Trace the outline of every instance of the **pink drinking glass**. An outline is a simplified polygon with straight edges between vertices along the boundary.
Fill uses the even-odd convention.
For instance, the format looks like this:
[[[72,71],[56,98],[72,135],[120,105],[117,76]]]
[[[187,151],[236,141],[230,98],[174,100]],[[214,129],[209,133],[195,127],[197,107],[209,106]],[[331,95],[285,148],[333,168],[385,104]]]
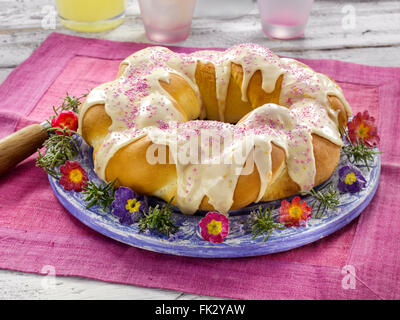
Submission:
[[[185,40],[189,35],[195,3],[195,0],[139,0],[139,3],[141,15],[144,25],[147,38],[155,42],[166,43],[172,43]]]
[[[270,37],[280,39],[292,39],[302,37],[308,20],[312,5],[313,0],[258,0],[258,4],[262,25],[263,32]]]

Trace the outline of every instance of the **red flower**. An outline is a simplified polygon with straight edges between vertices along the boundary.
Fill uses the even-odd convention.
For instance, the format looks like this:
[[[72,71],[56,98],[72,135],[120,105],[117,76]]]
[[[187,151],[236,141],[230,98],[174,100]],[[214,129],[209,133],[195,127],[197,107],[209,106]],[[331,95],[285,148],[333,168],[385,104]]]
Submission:
[[[69,191],[73,190],[77,192],[81,192],[83,187],[89,179],[84,169],[83,169],[78,161],[66,161],[64,165],[60,166],[60,172],[64,175],[60,178],[59,182],[64,188],[64,189]]]
[[[307,221],[311,216],[312,208],[307,205],[305,201],[300,202],[300,197],[296,196],[291,203],[285,200],[281,201],[281,206],[278,210],[280,214],[280,222],[283,223],[288,227],[295,226],[297,227],[301,226],[305,226]]]
[[[57,117],[53,118],[51,122],[51,126],[54,128],[64,128],[68,129],[72,131],[76,131],[78,127],[78,119],[77,114],[71,111],[62,111]],[[54,130],[58,134],[66,134],[59,130]]]
[[[217,212],[210,212],[203,218],[202,218],[199,224],[201,230],[201,234],[204,240],[209,241],[213,243],[222,243],[228,234],[229,232],[229,222],[228,218],[224,215]]]
[[[363,142],[370,147],[377,146],[380,140],[378,135],[374,117],[370,116],[367,110],[362,113],[361,112],[357,113],[355,117],[347,124],[348,130],[348,135],[352,143],[356,143],[357,139]]]

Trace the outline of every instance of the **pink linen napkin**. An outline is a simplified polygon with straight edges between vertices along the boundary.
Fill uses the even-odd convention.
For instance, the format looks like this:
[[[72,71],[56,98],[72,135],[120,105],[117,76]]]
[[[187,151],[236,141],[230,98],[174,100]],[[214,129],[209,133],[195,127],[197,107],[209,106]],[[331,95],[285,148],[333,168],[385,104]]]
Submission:
[[[327,74],[340,83],[354,112],[367,109],[378,121],[382,155],[381,183],[373,200],[360,217],[336,233],[306,246],[286,252],[258,257],[235,259],[204,259],[180,257],[146,251],[114,241],[88,228],[69,214],[57,200],[50,187],[45,173],[35,167],[34,155],[0,178],[0,268],[42,274],[47,272],[46,265],[54,266],[57,276],[80,276],[104,281],[175,290],[204,295],[246,299],[400,299],[400,216],[397,209],[400,201],[400,142],[398,131],[400,103],[400,68],[388,68],[365,66],[331,60],[302,60],[317,71]],[[40,122],[49,116],[52,105],[57,105],[66,92],[78,96],[95,86],[114,78],[120,61],[128,55],[149,45],[145,44],[115,42],[77,37],[53,33],[45,41],[28,59],[14,70],[0,87],[0,138],[33,122]],[[193,52],[196,48],[172,47],[177,52]]]

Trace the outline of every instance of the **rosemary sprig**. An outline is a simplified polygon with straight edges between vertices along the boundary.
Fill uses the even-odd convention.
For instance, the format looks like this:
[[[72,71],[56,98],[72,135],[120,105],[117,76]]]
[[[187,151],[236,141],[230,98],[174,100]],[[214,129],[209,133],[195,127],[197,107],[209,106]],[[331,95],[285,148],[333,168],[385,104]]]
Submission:
[[[52,128],[45,129],[49,132],[49,138],[44,142],[45,152],[42,154],[38,148],[38,154],[39,156],[36,160],[36,166],[40,167],[50,175],[55,178],[58,179],[61,174],[54,168],[63,164],[68,160],[73,160],[74,156],[76,156],[78,152],[78,147],[72,135],[77,133],[74,131],[72,131],[66,128],[57,128],[58,133],[59,132],[63,134],[54,134],[56,129]]]
[[[349,137],[348,134],[344,128],[339,128],[340,133],[343,139],[343,136],[347,140],[348,144],[343,146],[342,149],[343,152],[347,157],[350,162],[354,164],[362,162],[364,163],[368,170],[370,171],[369,162],[373,162],[375,154],[380,154],[383,152],[378,152],[366,145],[363,139],[360,140],[357,138],[356,142],[352,142]]]
[[[164,234],[168,236],[171,234],[176,232],[179,228],[174,223],[171,217],[172,213],[172,209],[171,205],[173,198],[173,196],[168,203],[164,205],[160,208],[158,204],[156,207],[150,207],[147,213],[144,213],[144,215],[139,221],[139,231],[143,232],[146,230],[155,230],[159,233]]]
[[[59,99],[62,99],[62,104],[57,107],[53,106],[53,110],[56,117],[60,112],[65,111],[72,111],[76,113],[80,112],[79,111],[79,107],[81,103],[81,99],[87,96],[87,94],[84,94],[78,97],[73,96],[69,96],[68,92],[66,92],[66,96]]]
[[[330,182],[321,189],[317,191],[313,189],[309,191],[301,193],[310,196],[314,198],[314,201],[312,205],[313,209],[318,202],[318,206],[314,214],[314,218],[318,219],[322,217],[325,212],[328,208],[332,209],[336,209],[340,202],[339,199],[339,193],[332,187],[332,183]]]
[[[87,209],[91,208],[94,205],[98,205],[102,206],[104,213],[109,208],[114,200],[115,196],[115,191],[114,187],[116,180],[105,184],[101,183],[98,185],[91,181],[88,182],[87,185],[83,186],[83,190],[82,194],[86,195],[85,202],[87,203],[86,208]]]
[[[53,106],[54,115],[45,121],[48,123],[46,130],[49,136],[47,140],[43,144],[46,150],[42,154],[38,148],[38,157],[36,160],[36,166],[41,167],[46,173],[57,179],[62,175],[55,168],[63,164],[68,160],[73,160],[74,156],[76,156],[78,152],[78,147],[72,136],[78,133],[65,127],[61,128],[51,128],[51,120],[61,112],[70,110],[76,113],[79,111],[79,106],[81,103],[81,99],[87,96],[87,93],[79,97],[71,96],[67,92],[65,97],[61,98],[63,103],[57,107]]]
[[[258,235],[262,233],[267,233],[262,242],[265,242],[269,237],[273,230],[277,229],[281,230],[285,228],[284,224],[275,222],[272,216],[272,212],[275,207],[271,207],[263,209],[259,206],[258,210],[250,212],[250,223],[252,230],[253,238],[252,236],[253,241]]]

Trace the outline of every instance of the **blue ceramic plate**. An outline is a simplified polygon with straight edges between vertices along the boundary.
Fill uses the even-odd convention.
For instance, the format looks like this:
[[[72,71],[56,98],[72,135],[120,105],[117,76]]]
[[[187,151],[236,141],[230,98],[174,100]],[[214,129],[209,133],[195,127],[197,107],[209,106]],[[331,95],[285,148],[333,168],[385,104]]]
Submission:
[[[359,215],[369,203],[373,197],[378,186],[380,175],[380,156],[376,154],[370,172],[364,166],[358,166],[367,181],[366,188],[355,194],[342,194],[340,198],[340,205],[334,210],[327,210],[321,219],[309,219],[306,227],[290,227],[283,230],[274,230],[267,241],[263,242],[264,236],[260,235],[253,240],[250,228],[247,223],[248,213],[260,205],[279,207],[280,201],[265,203],[254,204],[240,210],[231,211],[229,234],[223,243],[213,244],[202,239],[198,225],[203,213],[192,216],[181,215],[176,208],[173,217],[180,229],[177,234],[170,238],[154,233],[139,233],[138,223],[128,226],[121,225],[116,217],[109,212],[104,214],[102,208],[93,206],[90,210],[85,209],[84,194],[64,190],[55,179],[49,176],[50,184],[55,194],[64,207],[74,216],[84,224],[106,236],[121,242],[147,250],[175,255],[206,258],[224,258],[241,257],[262,255],[285,251],[316,241],[336,231],[349,223]],[[90,180],[96,183],[102,182],[93,171],[92,150],[80,138],[76,138],[81,153],[74,159],[79,161],[88,174]],[[338,177],[337,169],[329,180],[336,188]],[[337,168],[339,168],[347,164],[347,159],[343,156]],[[150,198],[150,204],[157,204],[160,200]],[[308,203],[312,203],[311,199],[303,198]],[[273,213],[278,215],[276,208]]]

